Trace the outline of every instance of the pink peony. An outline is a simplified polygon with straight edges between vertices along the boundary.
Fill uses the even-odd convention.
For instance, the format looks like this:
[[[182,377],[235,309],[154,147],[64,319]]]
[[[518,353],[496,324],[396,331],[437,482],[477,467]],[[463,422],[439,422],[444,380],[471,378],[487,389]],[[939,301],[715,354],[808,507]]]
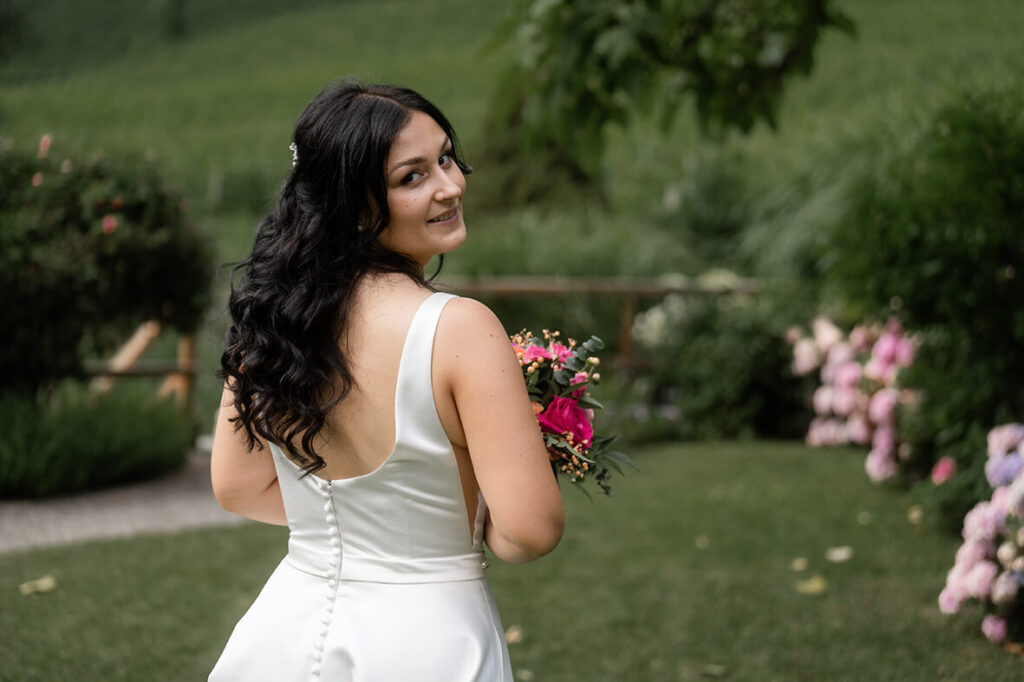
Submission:
[[[956,461],[947,455],[936,462],[931,472],[931,479],[935,485],[941,485],[952,477],[956,471]]]
[[[586,382],[588,377],[585,372],[577,372],[569,384],[574,385]],[[578,399],[585,393],[586,388],[581,386],[580,388],[575,390],[572,394],[573,398]]]
[[[861,376],[861,368],[859,364],[851,360],[836,367],[834,378],[836,387],[855,388]]]
[[[997,495],[1002,495],[1001,500],[1001,507],[1005,514],[1018,518],[1024,518],[1024,476],[1019,476],[1010,486],[997,489],[993,495],[993,502],[995,503],[997,499]]]
[[[552,355],[543,346],[537,345],[528,345],[524,351],[523,358],[525,363],[531,363],[540,359],[551,359]]]
[[[916,351],[914,343],[911,339],[905,337],[899,339],[896,343],[894,355],[895,363],[902,366],[907,366],[913,363]]]
[[[834,392],[832,387],[828,385],[821,385],[813,394],[812,402],[815,413],[821,416],[826,416],[832,413],[833,394]]]
[[[847,433],[850,440],[854,443],[862,445],[870,442],[872,435],[872,428],[865,415],[861,412],[856,412],[851,415],[847,421]]]
[[[818,367],[820,360],[819,352],[812,338],[803,338],[794,343],[794,351],[793,372],[798,376],[803,376],[811,372]]]
[[[965,571],[971,568],[981,561],[987,559],[991,553],[992,546],[990,542],[974,539],[969,539],[957,550],[955,561],[955,566]]]
[[[947,587],[940,593],[938,600],[940,611],[945,614],[952,614],[957,612],[963,604],[964,599],[951,588]]]
[[[899,394],[895,389],[885,388],[878,391],[872,396],[869,408],[869,418],[876,424],[891,423],[895,417],[895,412],[899,399]]]
[[[837,342],[829,349],[827,357],[827,363],[837,367],[854,360],[854,352],[852,348],[848,343],[842,342]]]
[[[816,343],[821,352],[827,353],[831,347],[842,339],[842,332],[830,321],[823,317],[818,317],[812,323],[812,332]]]
[[[52,138],[50,134],[44,134],[40,139],[38,154],[39,159],[46,158],[52,143]]]
[[[865,466],[866,473],[873,482],[879,483],[893,477],[897,472],[897,467],[895,462],[889,454],[874,448],[866,457]]]
[[[102,221],[102,230],[104,234],[111,234],[116,231],[118,224],[116,216],[112,214],[107,214]]]
[[[873,358],[886,365],[892,364],[896,359],[896,347],[899,339],[893,334],[888,331],[877,340],[872,349],[871,353]]]
[[[882,453],[885,457],[891,457],[896,448],[896,444],[895,431],[891,423],[885,423],[877,427],[872,436],[872,448]]]
[[[858,393],[855,388],[847,387],[839,387],[834,390],[832,402],[832,407],[833,411],[837,416],[846,417],[850,415],[855,409],[857,405]]]
[[[988,453],[989,457],[1003,456],[1018,447],[1024,440],[1024,424],[1013,423],[996,427],[990,431],[987,437]]]
[[[986,638],[993,643],[999,644],[1005,641],[1007,633],[1007,625],[1006,620],[993,614],[989,614],[982,620],[981,629]]]
[[[980,600],[984,600],[989,598],[993,584],[998,573],[998,567],[995,563],[985,560],[978,563],[967,573],[966,580],[966,587],[967,591],[970,596]]]
[[[543,432],[561,435],[568,433],[572,435],[576,443],[581,443],[588,447],[592,444],[593,428],[584,410],[572,398],[554,397],[549,405],[537,417]]]
[[[874,342],[874,333],[867,327],[862,325],[854,328],[851,332],[849,337],[849,341],[855,352],[860,352],[868,350]]]
[[[1003,521],[1003,516],[998,509],[989,502],[983,501],[976,504],[965,516],[962,534],[965,539],[977,539],[985,541],[990,541],[994,539]]]

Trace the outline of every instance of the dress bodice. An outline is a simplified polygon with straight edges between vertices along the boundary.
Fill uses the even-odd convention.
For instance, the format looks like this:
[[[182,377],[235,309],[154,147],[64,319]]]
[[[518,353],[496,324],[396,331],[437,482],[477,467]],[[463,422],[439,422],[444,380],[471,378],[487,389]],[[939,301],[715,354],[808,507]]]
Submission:
[[[485,507],[481,499],[474,528],[470,529],[457,461],[434,404],[431,370],[434,335],[443,307],[454,296],[437,292],[426,299],[414,315],[405,339],[398,370],[394,404],[395,440],[392,452],[375,471],[361,476],[329,481],[304,473],[275,443],[271,445],[290,530],[287,561],[301,571],[333,580],[410,583],[479,579],[486,565],[482,549],[482,529]]]

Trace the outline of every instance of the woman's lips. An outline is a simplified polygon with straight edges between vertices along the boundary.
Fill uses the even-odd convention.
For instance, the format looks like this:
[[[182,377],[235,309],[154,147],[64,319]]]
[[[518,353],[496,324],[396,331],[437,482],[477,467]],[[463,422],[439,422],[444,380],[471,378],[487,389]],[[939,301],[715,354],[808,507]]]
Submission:
[[[453,220],[457,217],[458,213],[458,208],[456,207],[438,216],[427,221],[428,222],[433,224],[449,222]]]

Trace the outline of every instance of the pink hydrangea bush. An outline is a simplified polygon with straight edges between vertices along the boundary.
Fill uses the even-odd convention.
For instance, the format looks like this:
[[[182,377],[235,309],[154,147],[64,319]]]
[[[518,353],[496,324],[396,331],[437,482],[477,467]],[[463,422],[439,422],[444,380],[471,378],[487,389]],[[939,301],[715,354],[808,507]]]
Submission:
[[[964,540],[956,555],[953,567],[948,573],[945,586],[938,598],[939,609],[946,614],[956,613],[968,602],[974,601],[983,605],[987,613],[981,624],[983,635],[994,643],[1003,643],[1012,635],[1024,636],[1024,515],[1024,472],[1017,463],[1024,454],[1024,424],[1008,424],[994,428],[988,435],[988,457],[986,475],[993,488],[991,498],[975,505],[964,518],[962,535]]]
[[[811,398],[815,416],[808,430],[805,442],[814,447],[853,444],[871,446],[864,466],[871,481],[880,482],[898,474],[900,460],[910,456],[909,446],[899,440],[897,422],[899,407],[914,402],[914,393],[899,388],[897,380],[900,370],[912,363],[916,354],[917,341],[905,333],[898,321],[890,320],[882,329],[865,325],[856,326],[847,336],[827,318],[819,317],[811,324],[811,333],[808,337],[797,327],[788,331],[787,338],[793,346],[793,372],[803,377],[819,369],[821,383]]]

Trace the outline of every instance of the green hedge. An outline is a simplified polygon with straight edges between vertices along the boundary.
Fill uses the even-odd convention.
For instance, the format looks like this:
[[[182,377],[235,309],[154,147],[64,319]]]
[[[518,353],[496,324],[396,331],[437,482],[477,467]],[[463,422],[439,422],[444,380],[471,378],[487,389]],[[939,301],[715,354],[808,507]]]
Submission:
[[[45,136],[36,147],[0,138],[0,288],[3,293],[4,313],[0,320],[0,371],[6,388],[28,396],[60,378],[77,374],[87,353],[105,353],[120,343],[141,320],[154,319],[185,333],[196,329],[208,302],[213,253],[206,240],[189,221],[184,199],[170,188],[153,163],[133,158],[82,157],[64,150],[61,144]]]
[[[35,399],[9,394],[0,395],[0,497],[37,497],[72,493],[159,475],[182,465],[193,440],[193,427],[188,416],[172,400],[156,400],[151,385],[120,383],[107,394],[97,394],[73,382],[64,382],[47,399]]]

